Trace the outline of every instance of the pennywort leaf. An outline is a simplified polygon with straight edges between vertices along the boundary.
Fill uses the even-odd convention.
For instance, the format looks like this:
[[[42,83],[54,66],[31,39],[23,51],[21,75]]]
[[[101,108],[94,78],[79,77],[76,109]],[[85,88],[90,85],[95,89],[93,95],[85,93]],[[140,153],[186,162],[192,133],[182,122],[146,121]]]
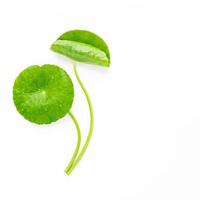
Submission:
[[[104,66],[109,66],[110,64],[110,56],[109,49],[107,45],[104,40],[97,35],[89,31],[81,30],[74,30],[63,33],[53,44],[52,43],[51,50],[55,52],[59,53],[72,59],[76,61],[81,62]]]
[[[22,71],[16,79],[14,84],[13,91],[13,99],[16,107],[19,113],[26,119],[34,123],[39,124],[48,124],[54,122],[63,117],[70,111],[73,102],[74,94],[74,90],[72,81],[68,74],[61,68],[57,66],[53,65],[43,65],[42,67],[35,65],[29,67]]]

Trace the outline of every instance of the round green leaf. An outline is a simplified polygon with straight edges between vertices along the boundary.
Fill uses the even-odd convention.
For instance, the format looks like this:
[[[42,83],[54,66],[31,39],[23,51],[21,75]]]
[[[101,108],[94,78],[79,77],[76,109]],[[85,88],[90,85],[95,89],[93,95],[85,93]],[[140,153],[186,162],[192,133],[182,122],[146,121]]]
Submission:
[[[54,122],[63,117],[68,113],[72,105],[74,96],[74,91],[73,84],[68,74],[61,68],[57,66],[53,65],[43,65],[42,67],[35,65],[27,68],[19,74],[15,81],[13,89],[13,97],[14,103],[19,113],[24,116],[24,118],[34,123],[39,124],[48,124]]]
[[[55,52],[59,53],[72,59],[76,61],[105,66],[109,66],[110,64],[110,56],[109,49],[107,45],[104,40],[97,35],[91,32],[83,30],[73,30],[64,33],[52,44],[51,49]]]

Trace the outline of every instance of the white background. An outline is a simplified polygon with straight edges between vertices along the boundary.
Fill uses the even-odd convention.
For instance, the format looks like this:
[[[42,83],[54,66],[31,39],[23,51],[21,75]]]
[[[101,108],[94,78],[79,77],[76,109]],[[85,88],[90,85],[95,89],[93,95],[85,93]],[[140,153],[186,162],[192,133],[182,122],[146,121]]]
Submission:
[[[200,199],[200,54],[200,5],[198,0],[170,0],[166,1],[134,0],[56,0],[50,1],[34,0],[0,0],[0,200],[7,200],[56,200],[78,200],[83,199],[94,200],[175,200],[179,199],[194,200]],[[90,65],[79,64],[78,71],[92,98],[95,114],[95,125],[94,134],[87,152],[82,161],[70,176],[65,175],[64,170],[73,152],[76,142],[76,131],[73,124],[68,116],[54,124],[47,126],[39,126],[32,124],[25,120],[16,112],[12,99],[12,85],[19,72],[30,65],[50,63],[59,65],[67,71],[74,81],[76,96],[72,110],[79,120],[83,131],[83,135],[86,136],[89,122],[87,105],[84,97],[74,77],[71,62],[66,58],[56,55],[49,50],[51,43],[62,33],[72,29],[85,29],[93,31],[103,37],[110,47],[112,62],[111,67],[107,69]]]

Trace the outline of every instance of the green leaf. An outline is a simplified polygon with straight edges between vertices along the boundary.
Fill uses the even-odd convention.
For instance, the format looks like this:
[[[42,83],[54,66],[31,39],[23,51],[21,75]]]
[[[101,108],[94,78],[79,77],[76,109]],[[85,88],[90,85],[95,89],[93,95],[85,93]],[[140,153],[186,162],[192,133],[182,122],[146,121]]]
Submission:
[[[104,40],[95,34],[91,32],[83,30],[74,30],[66,32],[62,35],[52,44],[51,49],[55,52],[59,53],[72,59],[76,61],[93,64],[104,66],[109,66],[110,64],[110,55],[108,47]]]
[[[74,96],[74,91],[73,84],[68,74],[61,68],[57,66],[53,65],[43,65],[42,67],[35,65],[27,68],[19,74],[15,81],[13,89],[13,99],[18,112],[22,115],[28,120],[37,124],[48,124],[54,122],[63,117],[68,113],[72,105]]]

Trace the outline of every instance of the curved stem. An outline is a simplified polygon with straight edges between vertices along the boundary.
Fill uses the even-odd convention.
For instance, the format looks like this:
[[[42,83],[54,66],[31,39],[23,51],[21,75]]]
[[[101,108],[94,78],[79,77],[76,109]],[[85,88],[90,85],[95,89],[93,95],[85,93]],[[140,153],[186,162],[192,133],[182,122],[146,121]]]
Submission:
[[[74,68],[74,72],[78,82],[84,93],[88,104],[90,115],[90,125],[88,135],[85,143],[79,155],[72,165],[67,171],[68,172],[66,172],[69,176],[70,174],[74,169],[80,161],[82,158],[87,149],[88,146],[91,139],[93,130],[94,122],[93,110],[91,100],[89,95],[80,78],[77,71],[76,63],[73,64]]]
[[[74,162],[74,161],[76,158],[80,147],[81,141],[81,132],[78,122],[74,116],[70,111],[69,113],[68,113],[74,123],[77,130],[77,139],[78,137],[77,142],[76,148],[70,161],[68,165],[65,170],[66,173],[68,174],[67,172],[70,168]]]

